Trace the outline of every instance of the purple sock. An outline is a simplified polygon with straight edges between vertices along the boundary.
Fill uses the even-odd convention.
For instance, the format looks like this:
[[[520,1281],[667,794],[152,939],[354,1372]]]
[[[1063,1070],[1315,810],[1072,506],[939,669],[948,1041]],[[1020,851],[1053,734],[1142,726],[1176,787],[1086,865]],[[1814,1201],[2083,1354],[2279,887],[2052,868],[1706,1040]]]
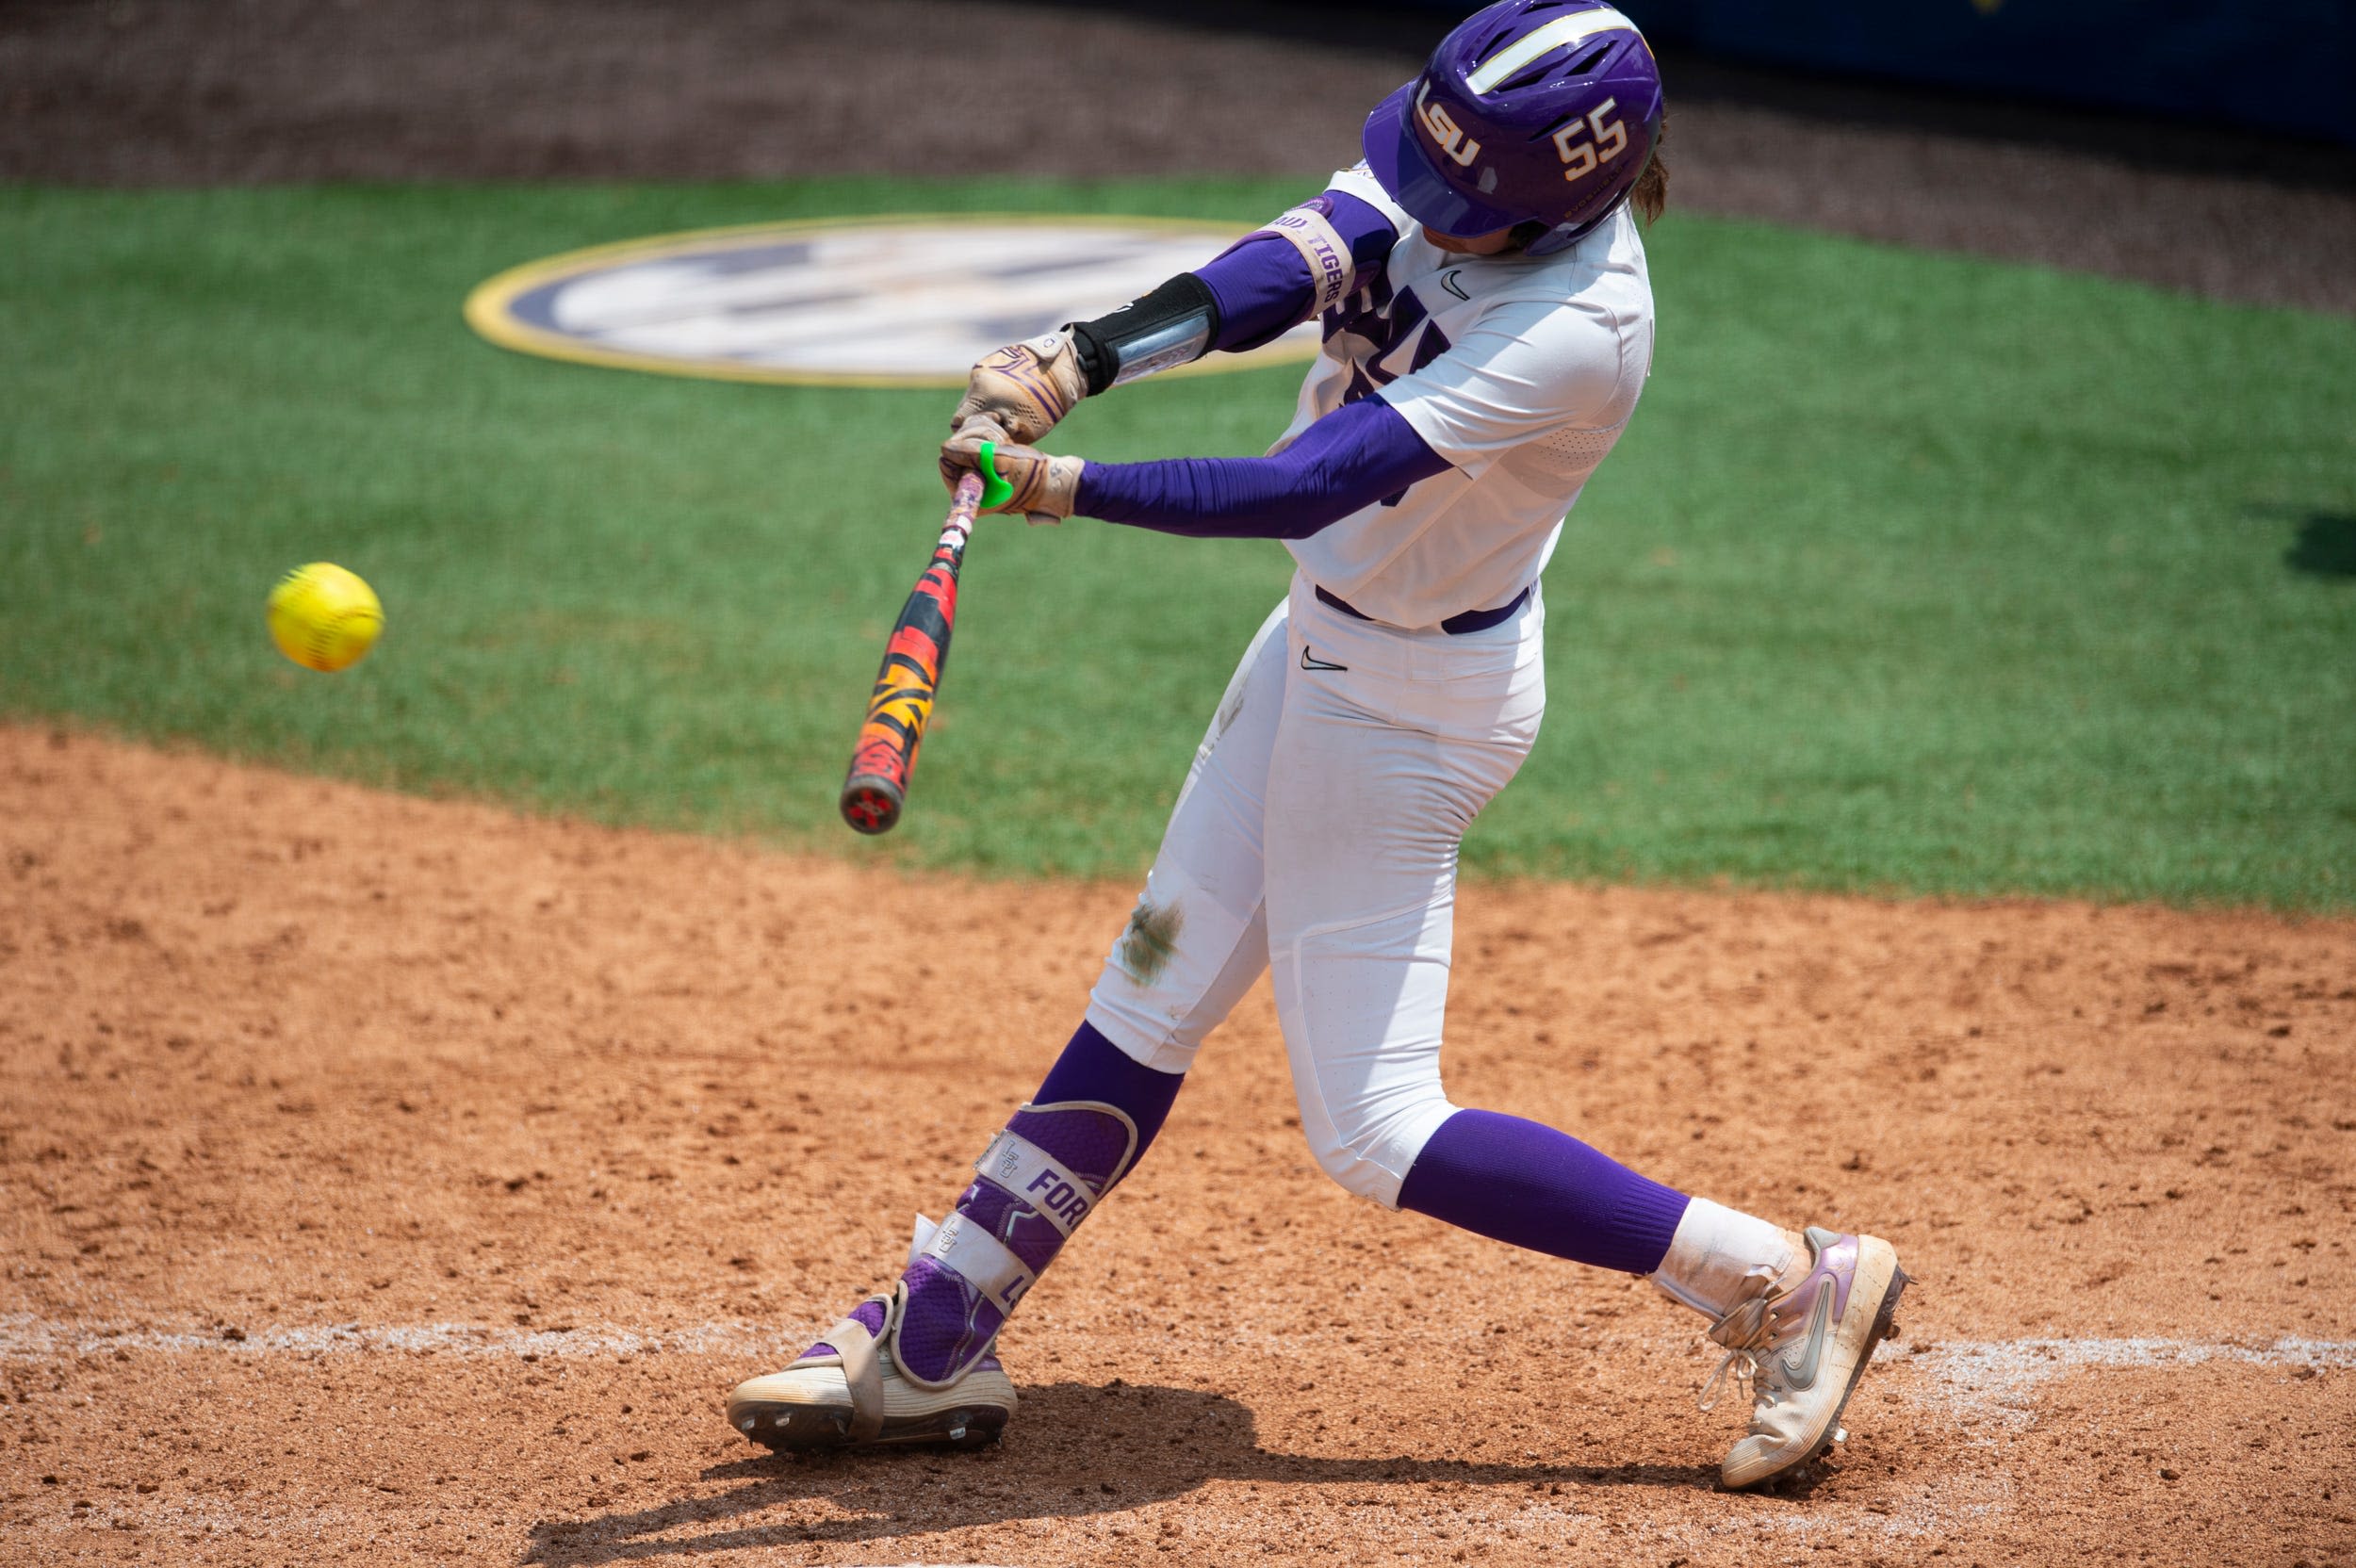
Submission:
[[[1638,1174],[1575,1138],[1536,1122],[1490,1111],[1461,1110],[1442,1125],[1420,1152],[1400,1186],[1399,1205],[1490,1238],[1590,1266],[1645,1275],[1659,1268],[1689,1200],[1686,1196]]]
[[[1085,1021],[1072,1038],[1033,1098],[1033,1102],[1043,1104],[1072,1101],[1099,1101],[1120,1107],[1137,1126],[1138,1142],[1131,1165],[1141,1159],[1166,1119],[1185,1075],[1150,1069],[1138,1064]]]

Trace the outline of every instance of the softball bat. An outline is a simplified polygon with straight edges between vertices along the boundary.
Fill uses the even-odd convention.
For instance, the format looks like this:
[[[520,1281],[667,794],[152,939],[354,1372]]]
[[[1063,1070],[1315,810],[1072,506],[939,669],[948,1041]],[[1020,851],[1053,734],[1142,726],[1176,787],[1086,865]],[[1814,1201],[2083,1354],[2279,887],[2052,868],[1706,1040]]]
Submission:
[[[845,822],[863,834],[889,832],[900,817],[923,737],[936,702],[955,624],[959,571],[984,493],[983,476],[971,471],[961,478],[932,557],[903,607],[890,637],[838,804]]]

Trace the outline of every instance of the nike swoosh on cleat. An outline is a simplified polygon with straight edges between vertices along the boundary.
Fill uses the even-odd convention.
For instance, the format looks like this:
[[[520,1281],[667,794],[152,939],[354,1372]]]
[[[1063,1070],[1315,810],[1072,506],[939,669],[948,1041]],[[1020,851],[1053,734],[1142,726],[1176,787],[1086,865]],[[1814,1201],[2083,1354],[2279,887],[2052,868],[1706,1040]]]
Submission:
[[[1834,1293],[1831,1287],[1832,1282],[1827,1279],[1820,1287],[1811,1317],[1808,1334],[1803,1347],[1804,1356],[1796,1362],[1788,1355],[1781,1363],[1787,1382],[1795,1389],[1806,1390],[1811,1388],[1817,1377],[1829,1328]]]
[[[1303,670],[1347,671],[1349,666],[1315,659],[1304,645],[1301,654],[1300,664]]]

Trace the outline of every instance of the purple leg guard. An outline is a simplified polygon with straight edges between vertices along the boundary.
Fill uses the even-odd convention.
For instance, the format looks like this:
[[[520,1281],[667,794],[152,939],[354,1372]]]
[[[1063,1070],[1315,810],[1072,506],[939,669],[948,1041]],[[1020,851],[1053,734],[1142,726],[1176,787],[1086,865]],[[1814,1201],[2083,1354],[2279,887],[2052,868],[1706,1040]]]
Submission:
[[[1482,1110],[1462,1110],[1443,1123],[1419,1153],[1399,1189],[1399,1205],[1505,1243],[1600,1267],[1647,1275],[1660,1267],[1689,1201],[1687,1196],[1638,1174],[1575,1138],[1536,1122]]]
[[[1021,1108],[975,1165],[977,1177],[904,1277],[905,1303],[892,1329],[892,1352],[902,1376],[924,1386],[946,1386],[964,1375],[985,1355],[1005,1318],[1060,1250],[1072,1231],[1136,1162],[1165,1120],[1184,1076],[1143,1068],[1084,1022],[1041,1086],[1035,1102]],[[872,1298],[851,1314],[881,1337],[889,1314],[885,1302]],[[830,1348],[817,1345],[807,1354],[827,1354]]]
[[[906,1275],[907,1302],[896,1327],[893,1356],[903,1375],[918,1384],[950,1384],[985,1352],[1002,1324],[1078,1224],[1132,1164],[1139,1138],[1128,1114],[1104,1102],[1077,1101],[1028,1105],[1019,1110],[976,1165],[977,1177]]]

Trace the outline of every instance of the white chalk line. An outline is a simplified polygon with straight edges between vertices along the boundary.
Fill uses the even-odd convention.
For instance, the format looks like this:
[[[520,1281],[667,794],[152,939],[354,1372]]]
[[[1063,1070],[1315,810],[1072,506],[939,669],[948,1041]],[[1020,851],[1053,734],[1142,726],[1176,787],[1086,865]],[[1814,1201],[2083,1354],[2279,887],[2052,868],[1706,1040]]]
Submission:
[[[756,1356],[797,1353],[806,1336],[792,1330],[743,1321],[711,1322],[661,1329],[613,1326],[526,1328],[451,1322],[402,1325],[331,1324],[252,1329],[186,1327],[170,1329],[56,1320],[18,1313],[0,1315],[0,1360],[52,1361],[125,1352],[177,1354],[212,1353],[237,1357],[385,1354],[503,1359],[593,1359],[661,1354]],[[1920,1350],[1888,1342],[1877,1351],[1876,1364],[1906,1366],[1922,1373],[1946,1398],[2002,1408],[2052,1378],[2081,1369],[2134,1370],[2224,1364],[2298,1370],[2356,1367],[2356,1342],[2281,1336],[2266,1341],[2204,1341],[2150,1337],[2048,1337],[1986,1341],[1943,1340]]]
[[[451,1322],[408,1325],[332,1324],[247,1329],[166,1328],[55,1320],[19,1313],[0,1315],[0,1362],[57,1362],[125,1353],[218,1356],[233,1359],[359,1355],[589,1361],[659,1355],[787,1358],[799,1349],[803,1336],[768,1324],[712,1322],[657,1330],[603,1325],[538,1329]],[[2032,1424],[2037,1386],[2067,1374],[2239,1365],[2288,1373],[2356,1368],[2356,1342],[2282,1336],[2263,1341],[2203,1341],[2151,1337],[2029,1338],[1984,1341],[1946,1340],[1917,1349],[1894,1343],[1882,1346],[1875,1362],[1904,1374],[1892,1389],[1908,1402],[1953,1419],[1985,1419],[1990,1429],[1974,1446],[1993,1446],[2000,1431]],[[1959,1522],[2001,1516],[2016,1500],[2011,1478],[1999,1465],[1942,1476],[1936,1484],[1885,1511],[1830,1519],[1811,1512],[1664,1527],[1662,1539],[1685,1544],[1737,1533],[1837,1537],[1850,1530],[1909,1536],[1954,1529]]]
[[[2080,1369],[2134,1370],[2238,1364],[2294,1371],[2356,1367],[2356,1343],[2284,1336],[2265,1344],[2185,1341],[2161,1338],[2036,1338],[1986,1342],[1941,1342],[1919,1353],[1885,1343],[1875,1361],[1919,1366],[1953,1403],[1989,1410],[2022,1422],[2031,1418],[2023,1404],[2037,1384]]]
[[[1902,1399],[1962,1428],[1972,1449],[2000,1449],[2005,1435],[2034,1424],[2037,1385],[2071,1373],[2175,1369],[2215,1364],[2246,1365],[2281,1372],[2356,1367],[2356,1342],[2283,1336],[2263,1343],[2180,1340],[2153,1337],[2031,1338],[1999,1341],[1942,1341],[1919,1350],[1887,1342],[1876,1352],[1875,1364],[1908,1373],[1893,1388]],[[1837,1539],[1846,1529],[1909,1537],[1951,1534],[1961,1522],[1986,1522],[2007,1514],[2020,1499],[2013,1471],[1992,1457],[1988,1463],[1944,1466],[1933,1474],[1927,1486],[1858,1517],[1825,1518],[1813,1511],[1712,1524],[1698,1532],[1705,1537],[1764,1532],[1794,1537]],[[1692,1535],[1673,1526],[1663,1535]]]

